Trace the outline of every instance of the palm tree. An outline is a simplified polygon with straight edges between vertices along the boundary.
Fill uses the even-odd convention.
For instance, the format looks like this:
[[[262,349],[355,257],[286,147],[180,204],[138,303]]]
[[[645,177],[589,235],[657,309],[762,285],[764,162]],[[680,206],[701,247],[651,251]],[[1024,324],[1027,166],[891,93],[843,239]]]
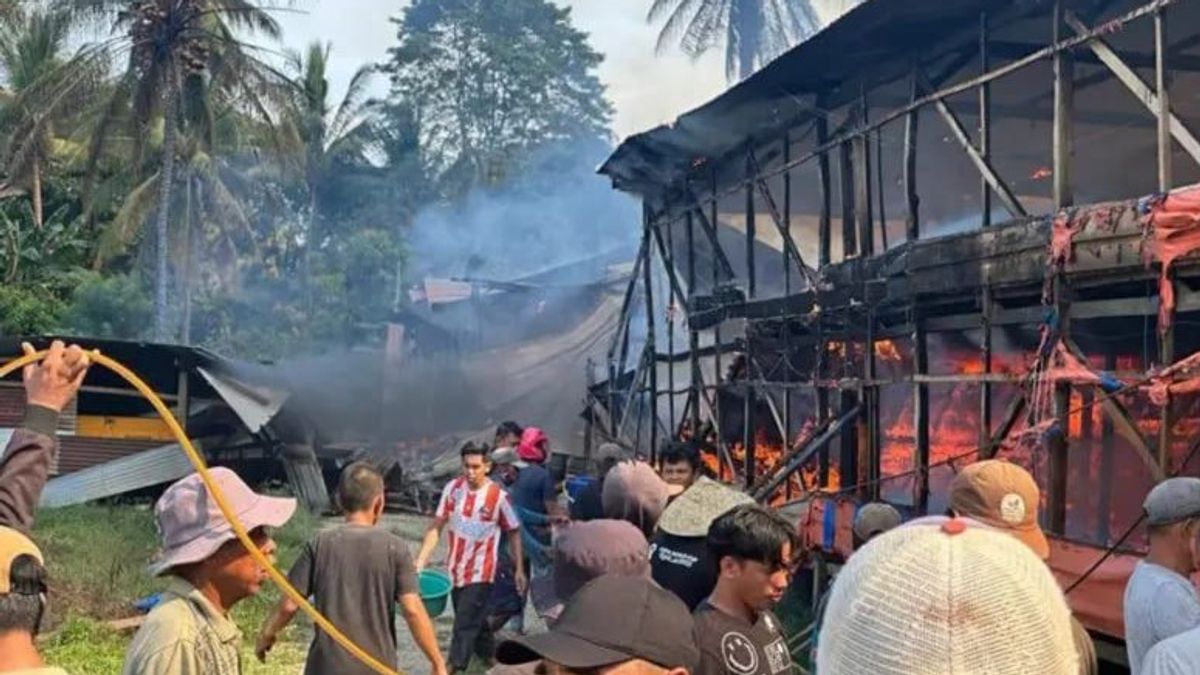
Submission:
[[[35,226],[40,228],[44,221],[42,178],[44,167],[55,146],[54,124],[80,115],[103,85],[109,64],[102,53],[84,48],[68,59],[63,54],[74,19],[69,13],[60,11],[36,11],[28,15],[12,15],[0,20],[0,66],[3,70],[7,86],[3,92],[4,106],[0,121],[4,136],[0,151],[5,177],[2,193],[22,189],[29,193]]]
[[[289,169],[300,175],[307,191],[309,223],[304,252],[304,269],[307,276],[310,272],[310,252],[320,246],[325,235],[321,222],[322,205],[321,200],[322,189],[338,161],[354,162],[362,159],[371,146],[365,124],[374,111],[376,104],[365,97],[374,70],[373,66],[362,66],[354,73],[340,102],[335,106],[331,106],[327,70],[330,52],[330,45],[312,42],[304,55],[294,52],[288,54],[286,65],[287,75],[292,84],[279,124],[286,146],[285,161]]]
[[[162,119],[162,140],[156,189],[154,313],[156,338],[165,339],[169,336],[168,311],[170,214],[176,182],[179,132],[187,124],[202,138],[212,134],[209,101],[224,96],[242,101],[250,110],[266,110],[260,101],[271,85],[270,69],[251,55],[249,47],[238,39],[236,32],[278,39],[281,30],[273,18],[253,0],[64,0],[77,12],[111,22],[112,32],[121,37],[128,52],[128,66],[120,78],[107,109],[94,132],[89,173],[93,173],[121,115],[125,113],[132,132],[132,166],[140,168],[149,128]]]
[[[657,48],[660,53],[672,42],[678,40],[681,51],[695,59],[723,41],[725,46],[725,76],[731,82],[743,79],[800,41],[814,34],[822,25],[815,9],[815,0],[654,0],[647,17],[651,23],[667,18],[659,34]]]

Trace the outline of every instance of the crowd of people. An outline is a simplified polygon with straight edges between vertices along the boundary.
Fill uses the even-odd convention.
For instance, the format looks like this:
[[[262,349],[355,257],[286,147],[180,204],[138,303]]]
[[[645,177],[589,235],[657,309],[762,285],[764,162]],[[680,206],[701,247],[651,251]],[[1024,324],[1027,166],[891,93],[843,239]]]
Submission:
[[[291,584],[369,655],[388,665],[397,662],[396,615],[400,615],[435,675],[465,671],[476,661],[498,674],[684,675],[778,675],[794,672],[794,647],[773,609],[781,602],[803,557],[795,525],[736,490],[705,477],[695,444],[669,443],[655,468],[618,445],[605,445],[596,454],[596,476],[564,504],[547,462],[551,447],[543,431],[505,422],[490,445],[468,443],[461,448],[461,475],[448,483],[415,558],[404,541],[379,525],[385,506],[383,477],[366,462],[345,467],[336,491],[344,522],[316,534],[287,573]],[[859,507],[853,525],[855,550],[819,602],[816,620],[808,630],[812,661],[820,675],[1071,675],[1097,672],[1096,650],[1048,566],[1051,547],[1037,520],[1041,494],[1027,470],[1003,461],[986,459],[963,468],[951,484],[947,514],[908,520],[891,504],[873,503]],[[167,580],[163,600],[148,614],[129,647],[125,675],[235,675],[243,672],[242,634],[230,617],[231,608],[260,591],[268,576],[237,539],[198,474],[170,485],[153,509],[162,548],[148,571]],[[30,537],[35,510],[55,455],[58,416],[76,395],[90,364],[86,351],[54,342],[47,356],[23,371],[28,407],[0,462],[0,673],[64,675],[42,662],[36,645],[50,590],[42,554]],[[1180,477],[1159,482],[1143,501],[1150,547],[1127,583],[1123,607],[1128,658],[1133,675],[1176,675],[1200,673],[1200,599],[1190,577],[1200,566],[1200,478]],[[215,468],[212,477],[262,553],[274,555],[271,530],[285,524],[296,510],[295,500],[257,494],[232,470]],[[418,571],[430,565],[444,535],[454,614],[452,637],[444,652],[419,594]],[[368,673],[373,671],[317,629],[307,656],[305,673]],[[299,608],[285,597],[268,618],[256,640],[255,655],[264,661]],[[540,632],[523,623],[529,604],[549,629]]]

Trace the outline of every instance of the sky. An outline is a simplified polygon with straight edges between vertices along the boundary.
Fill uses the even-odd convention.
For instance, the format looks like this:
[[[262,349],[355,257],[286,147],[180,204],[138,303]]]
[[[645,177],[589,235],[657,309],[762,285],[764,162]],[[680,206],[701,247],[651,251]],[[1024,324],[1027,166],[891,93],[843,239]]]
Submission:
[[[694,61],[672,49],[661,55],[654,53],[658,27],[646,24],[645,16],[650,0],[552,0],[558,4],[572,8],[574,25],[589,35],[592,46],[606,57],[598,73],[614,106],[613,130],[618,139],[669,121],[721,93],[725,88],[722,50],[715,50]],[[284,30],[284,41],[290,49],[301,49],[315,39],[331,43],[331,86],[339,99],[353,73],[364,63],[380,63],[396,39],[395,27],[388,19],[398,16],[408,0],[298,0],[294,9],[276,14]],[[830,19],[847,0],[816,0],[822,16]],[[381,96],[387,93],[386,77],[376,76],[372,92]]]

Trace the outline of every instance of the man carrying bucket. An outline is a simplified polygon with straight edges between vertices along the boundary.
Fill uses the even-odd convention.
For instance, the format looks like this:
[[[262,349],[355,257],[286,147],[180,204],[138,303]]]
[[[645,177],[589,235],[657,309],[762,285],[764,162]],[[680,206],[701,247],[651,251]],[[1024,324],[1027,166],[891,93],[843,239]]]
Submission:
[[[515,565],[515,583],[518,593],[523,595],[527,586],[523,558],[520,524],[507,493],[487,477],[486,449],[468,442],[461,451],[463,475],[446,484],[433,521],[426,532],[417,561],[417,569],[423,569],[437,545],[442,529],[449,525],[449,570],[453,586],[454,624],[449,658],[451,673],[466,670],[473,653],[487,660],[491,659],[491,634],[485,628],[488,609],[488,601],[497,571],[501,534],[505,534]]]
[[[348,636],[380,662],[395,666],[397,651],[395,624],[397,603],[417,645],[429,660],[434,675],[445,675],[445,666],[430,618],[420,599],[417,576],[409,549],[403,540],[377,525],[385,507],[384,480],[377,470],[365,462],[354,462],[343,471],[337,489],[337,501],[344,514],[344,525],[320,531],[304,548],[289,574],[289,582],[304,595],[314,598],[316,607]],[[306,661],[305,674],[369,675],[374,672],[339,645],[325,632],[317,629]],[[261,630],[255,653],[264,663],[279,634],[300,608],[285,595]]]

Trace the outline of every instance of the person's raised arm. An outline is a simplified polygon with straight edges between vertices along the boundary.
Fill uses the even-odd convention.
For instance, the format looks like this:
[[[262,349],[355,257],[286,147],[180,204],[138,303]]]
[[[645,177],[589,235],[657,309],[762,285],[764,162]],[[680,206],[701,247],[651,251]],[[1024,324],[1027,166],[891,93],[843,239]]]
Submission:
[[[56,429],[59,415],[77,394],[90,364],[88,354],[76,345],[66,348],[61,341],[55,341],[43,361],[24,367],[23,376],[26,393],[26,411],[21,427],[14,432],[0,461],[0,525],[27,531],[33,526],[33,514],[47,480],[56,449]],[[25,342],[21,347],[27,356],[36,350]]]
[[[299,609],[298,605],[289,597],[285,595],[281,598],[274,611],[264,624],[256,641],[255,653],[260,662],[265,663],[267,655],[274,646],[279,635],[292,620]]]
[[[403,617],[418,647],[429,661],[433,675],[446,675],[445,661],[437,643],[436,633],[432,622],[418,594],[413,592],[401,594],[399,600],[402,610]]]

